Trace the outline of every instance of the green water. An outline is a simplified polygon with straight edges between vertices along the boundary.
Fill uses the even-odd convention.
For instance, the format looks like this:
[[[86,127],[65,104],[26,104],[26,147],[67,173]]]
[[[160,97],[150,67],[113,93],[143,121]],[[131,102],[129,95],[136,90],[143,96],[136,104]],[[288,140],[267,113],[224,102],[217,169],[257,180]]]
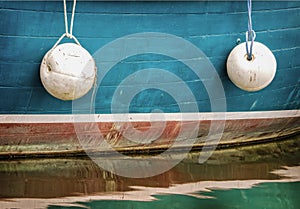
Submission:
[[[199,153],[190,153],[187,158],[171,169],[159,175],[141,179],[122,177],[104,170],[88,157],[48,159],[24,159],[0,160],[0,209],[39,209],[43,208],[54,209],[74,209],[78,208],[103,209],[203,209],[300,209],[300,135],[288,140],[231,149],[218,150],[203,164],[198,163]]]
[[[85,208],[96,209],[100,208],[119,209],[140,209],[138,208],[147,209],[197,209],[201,208],[218,209],[299,209],[300,207],[299,191],[300,187],[300,182],[294,182],[290,183],[266,183],[260,184],[250,189],[215,190],[211,192],[202,193],[200,194],[210,196],[214,198],[200,198],[183,195],[156,195],[157,200],[148,202],[140,201],[113,201],[109,200],[101,201],[94,201],[83,203],[79,203],[84,207],[72,206],[68,207],[58,206],[50,206],[49,209],[59,209],[57,208],[66,209]]]

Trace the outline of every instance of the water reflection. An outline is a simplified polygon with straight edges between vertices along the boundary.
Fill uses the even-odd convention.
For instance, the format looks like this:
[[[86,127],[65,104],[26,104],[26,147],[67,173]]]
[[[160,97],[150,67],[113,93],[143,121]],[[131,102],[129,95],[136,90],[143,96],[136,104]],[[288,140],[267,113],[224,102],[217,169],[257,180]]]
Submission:
[[[300,145],[300,137],[295,137],[288,140],[261,145],[218,151],[204,164],[197,163],[199,153],[190,153],[186,159],[171,170],[160,175],[143,179],[134,179],[117,176],[100,168],[88,158],[84,157],[79,158],[59,159],[18,160],[0,161],[0,208],[46,208],[50,205],[60,205],[96,208],[90,200],[122,200],[151,201],[156,199],[157,195],[168,194],[176,195],[181,194],[198,199],[212,197],[219,198],[217,191],[211,192],[212,190],[239,189],[248,193],[248,189],[260,184],[278,185],[279,182],[300,182],[300,176]],[[158,197],[163,199],[168,197]]]

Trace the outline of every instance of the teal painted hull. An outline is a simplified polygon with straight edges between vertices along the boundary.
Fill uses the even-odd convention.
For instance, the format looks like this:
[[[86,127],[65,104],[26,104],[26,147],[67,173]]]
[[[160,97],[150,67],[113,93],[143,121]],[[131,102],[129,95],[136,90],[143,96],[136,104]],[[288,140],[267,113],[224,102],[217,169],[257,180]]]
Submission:
[[[83,46],[92,54],[107,44],[117,39],[134,33],[151,32],[170,34],[180,37],[196,46],[206,55],[216,70],[222,82],[226,98],[226,111],[262,111],[300,109],[300,61],[299,57],[300,49],[300,1],[286,2],[253,2],[253,26],[257,36],[256,40],[263,43],[271,49],[277,60],[277,72],[275,78],[267,88],[257,92],[248,92],[238,89],[229,79],[226,72],[226,60],[229,53],[236,45],[237,39],[245,40],[245,32],[247,28],[247,11],[246,2],[236,1],[226,2],[204,1],[194,2],[93,2],[79,1],[77,5],[74,26],[74,34]],[[71,101],[61,101],[48,94],[41,84],[39,73],[40,62],[45,54],[54,44],[64,31],[63,8],[62,2],[51,1],[19,2],[1,1],[0,6],[0,105],[0,114],[69,114],[75,111],[87,113],[91,106],[87,105],[81,109],[73,106]],[[209,97],[202,80],[197,78],[189,68],[181,62],[172,58],[156,54],[141,54],[124,59],[114,66],[102,80],[96,95],[95,106],[95,113],[112,113],[111,105],[115,91],[122,81],[134,73],[149,68],[164,69],[182,79],[182,83],[186,84],[195,96],[196,104],[200,112],[208,112],[212,111]],[[142,91],[134,96],[130,104],[129,112],[136,113],[146,113],[158,109],[168,113],[180,112],[180,103],[188,103],[192,101],[177,101],[167,92],[152,88]],[[116,112],[122,112],[122,103]],[[69,12],[72,5],[68,2]],[[103,69],[99,68],[98,73]]]

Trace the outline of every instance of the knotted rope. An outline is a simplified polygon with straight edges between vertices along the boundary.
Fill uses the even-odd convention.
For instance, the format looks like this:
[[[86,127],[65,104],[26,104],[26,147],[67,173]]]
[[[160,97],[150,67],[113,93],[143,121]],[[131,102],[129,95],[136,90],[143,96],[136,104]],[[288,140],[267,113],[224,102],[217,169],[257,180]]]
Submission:
[[[247,58],[248,60],[252,60],[252,50],[254,41],[256,37],[256,33],[255,32],[252,28],[252,20],[251,16],[252,10],[252,0],[247,0],[248,14],[248,31],[246,33],[246,46]],[[250,47],[249,46],[248,42],[251,42]]]
[[[65,32],[58,40],[54,45],[53,48],[55,48],[60,42],[64,37],[67,37],[74,40],[79,46],[80,44],[79,42],[73,34],[73,30],[74,20],[76,4],[76,0],[73,0],[73,5],[71,19],[70,26],[70,30],[68,30],[68,22],[67,11],[66,0],[63,0],[64,14],[65,30]]]

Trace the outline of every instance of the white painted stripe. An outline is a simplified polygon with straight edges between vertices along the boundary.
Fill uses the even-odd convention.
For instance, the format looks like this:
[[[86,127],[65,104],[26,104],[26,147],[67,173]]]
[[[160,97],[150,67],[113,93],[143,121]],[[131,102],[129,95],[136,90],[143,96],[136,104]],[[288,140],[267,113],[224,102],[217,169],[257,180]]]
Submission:
[[[12,114],[8,114],[0,115],[0,123],[63,123],[86,122],[139,122],[146,121],[144,122],[157,121],[183,121],[216,120],[231,120],[252,119],[283,118],[296,117],[300,117],[300,110],[282,110],[278,111],[261,111],[239,112],[216,112],[182,113],[137,113],[115,114],[79,114],[75,115],[69,114],[26,114],[22,115]]]

